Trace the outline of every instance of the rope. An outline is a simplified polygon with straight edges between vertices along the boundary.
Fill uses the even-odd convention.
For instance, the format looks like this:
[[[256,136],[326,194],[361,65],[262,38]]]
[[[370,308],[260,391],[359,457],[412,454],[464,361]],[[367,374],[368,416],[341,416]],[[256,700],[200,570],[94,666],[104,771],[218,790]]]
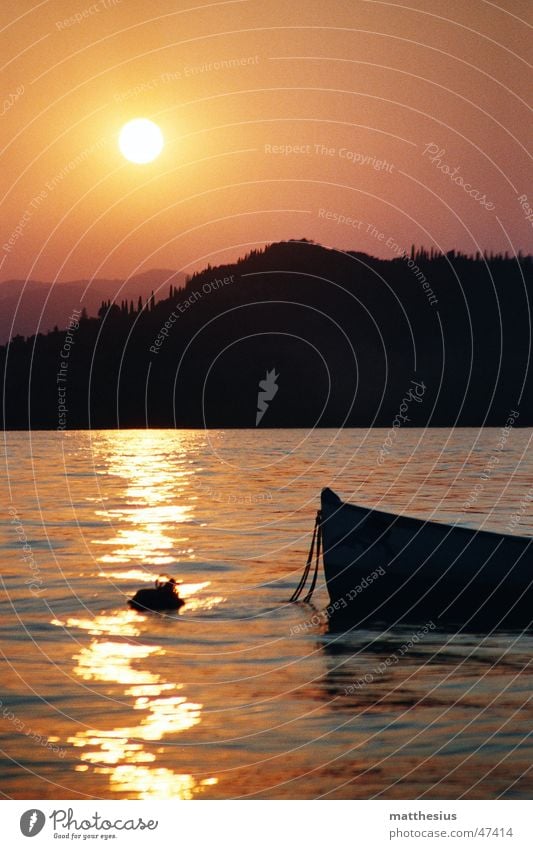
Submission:
[[[304,599],[304,603],[310,602],[312,596],[316,585],[318,574],[321,549],[322,537],[321,517],[320,510],[317,514],[316,524],[317,540],[317,544],[315,566],[315,570],[310,588]]]
[[[316,543],[316,551],[315,570],[310,588],[303,600],[305,603],[309,602],[315,589],[318,573],[320,555],[322,538],[321,521],[321,514],[318,510],[316,517],[311,544],[303,574],[295,591],[289,600],[290,603],[298,601],[299,597],[304,589],[310,572]]]

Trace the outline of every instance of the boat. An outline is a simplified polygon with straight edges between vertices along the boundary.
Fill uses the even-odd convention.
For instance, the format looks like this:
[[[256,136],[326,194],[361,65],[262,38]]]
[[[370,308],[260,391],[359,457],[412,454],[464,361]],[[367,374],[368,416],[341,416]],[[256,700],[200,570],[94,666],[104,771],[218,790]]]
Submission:
[[[321,492],[321,509],[317,517],[317,529],[322,538],[325,579],[331,602],[328,609],[330,620],[348,620],[355,626],[377,621],[388,625],[402,622],[431,623],[435,626],[451,623],[465,630],[520,626],[529,627],[533,621],[533,549],[532,538],[474,529],[456,524],[452,525],[389,513],[345,502],[328,487]]]
[[[178,583],[174,578],[164,577],[156,579],[154,588],[143,588],[137,591],[133,597],[127,601],[129,606],[136,610],[143,611],[154,611],[177,610],[181,608],[185,603],[183,599],[179,596]]]

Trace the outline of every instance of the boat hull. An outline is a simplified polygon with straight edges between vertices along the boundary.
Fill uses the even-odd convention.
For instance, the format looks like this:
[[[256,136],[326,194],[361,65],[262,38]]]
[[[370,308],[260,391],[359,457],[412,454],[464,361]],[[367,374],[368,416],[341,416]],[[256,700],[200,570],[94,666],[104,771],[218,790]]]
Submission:
[[[439,624],[450,623],[471,630],[488,627],[529,626],[533,620],[532,557],[532,539],[468,529],[391,514],[346,503],[328,488],[321,494],[321,517],[324,568],[333,620],[348,620],[355,626],[373,621],[390,624],[407,621]]]

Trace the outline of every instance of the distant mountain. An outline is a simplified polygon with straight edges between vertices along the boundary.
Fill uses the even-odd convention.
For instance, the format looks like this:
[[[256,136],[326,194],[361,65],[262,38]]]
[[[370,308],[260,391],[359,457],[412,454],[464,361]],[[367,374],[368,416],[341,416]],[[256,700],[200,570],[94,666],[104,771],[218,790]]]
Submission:
[[[119,279],[95,279],[88,285],[88,280],[83,280],[53,284],[34,280],[10,280],[0,283],[0,345],[17,335],[29,336],[39,332],[47,332],[56,326],[65,327],[72,310],[85,308],[89,316],[96,316],[102,300],[134,300],[136,306],[139,295],[144,301],[160,286],[164,287],[156,296],[156,301],[168,297],[170,285],[180,288],[184,286],[187,275],[166,269],[154,269],[134,276],[125,283]]]
[[[173,288],[167,299],[144,301],[141,309],[124,300],[114,304],[108,299],[97,318],[75,321],[60,331],[14,340],[0,351],[0,367],[4,372],[5,427],[58,429],[132,427],[311,427],[378,426],[390,429],[381,458],[393,449],[398,428],[417,426],[533,425],[533,383],[530,362],[533,292],[532,257],[467,256],[451,251],[444,255],[417,249],[388,261],[354,252],[341,252],[302,240],[278,243],[253,252],[236,263],[196,272],[181,291]]]

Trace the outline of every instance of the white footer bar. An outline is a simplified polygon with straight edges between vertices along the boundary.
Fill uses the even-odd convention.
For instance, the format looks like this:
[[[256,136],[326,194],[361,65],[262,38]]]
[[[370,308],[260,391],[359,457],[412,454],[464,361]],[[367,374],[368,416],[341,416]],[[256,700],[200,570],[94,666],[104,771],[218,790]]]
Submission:
[[[201,849],[221,845],[237,849],[285,849],[290,846],[323,849],[333,842],[349,849],[376,849],[410,847],[452,849],[487,847],[530,849],[533,845],[533,804],[529,801],[318,801],[88,801],[5,800],[2,804],[2,846],[41,849],[66,845],[109,846],[121,849],[152,846],[163,849],[180,845]]]

